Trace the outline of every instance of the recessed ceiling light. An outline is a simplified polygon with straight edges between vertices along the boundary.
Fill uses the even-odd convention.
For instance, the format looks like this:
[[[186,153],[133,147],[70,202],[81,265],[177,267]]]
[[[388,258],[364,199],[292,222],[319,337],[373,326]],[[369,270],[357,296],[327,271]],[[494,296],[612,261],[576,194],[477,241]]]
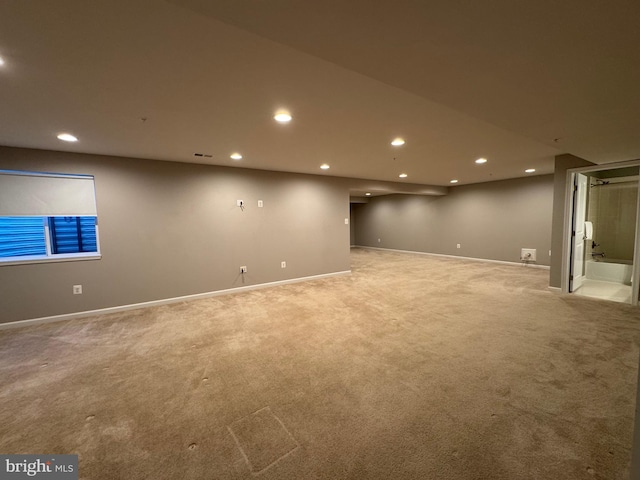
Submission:
[[[371,193],[368,192],[364,194],[367,196],[371,196]]]
[[[395,138],[391,143],[391,145],[396,146],[400,146],[405,144],[405,140],[401,138],[397,137],[399,138]]]
[[[66,133],[62,133],[58,135],[57,134],[57,138],[63,141],[70,142],[77,142],[78,140],[76,137],[70,134]]]
[[[243,158],[241,154],[236,152],[230,155],[231,160],[232,159],[235,160],[239,160]]]
[[[449,181],[451,182],[450,183],[454,184],[459,182],[458,181],[457,179],[453,179]]]
[[[398,176],[401,178],[406,178],[408,175],[406,173],[402,173]]]
[[[526,169],[525,172],[526,173],[534,173],[536,170],[532,168],[528,168],[530,169]]]
[[[487,163],[487,159],[485,158],[477,158],[479,159],[475,160],[475,163],[480,164],[482,164]]]
[[[328,170],[330,167],[329,165],[325,163],[320,166],[320,168],[324,170]]]
[[[275,114],[274,118],[277,122],[282,123],[287,123],[291,121],[292,117],[289,112],[285,111],[279,111]]]

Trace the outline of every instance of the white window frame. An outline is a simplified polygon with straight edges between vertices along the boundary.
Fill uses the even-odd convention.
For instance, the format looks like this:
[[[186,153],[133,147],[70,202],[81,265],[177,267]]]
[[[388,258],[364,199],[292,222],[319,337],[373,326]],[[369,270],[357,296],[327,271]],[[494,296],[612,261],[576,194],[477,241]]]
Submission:
[[[94,177],[90,175],[84,175],[49,173],[25,171],[0,170],[6,188],[11,191],[11,182],[10,177],[14,177],[24,183],[26,177],[41,177],[43,182],[55,182],[57,177],[62,181],[51,185],[52,191],[46,187],[33,187],[29,189],[35,198],[44,193],[47,201],[53,202],[43,210],[38,210],[42,205],[38,198],[28,210],[33,211],[19,211],[25,203],[20,201],[16,203],[16,197],[10,196],[6,198],[6,205],[15,205],[8,210],[19,210],[2,212],[1,216],[22,217],[38,217],[43,219],[46,255],[33,255],[17,256],[0,258],[0,267],[27,264],[61,262],[85,260],[97,260],[102,258],[95,195],[95,185],[91,187],[86,181],[94,182]],[[53,254],[48,218],[61,216],[80,217],[94,216],[96,220],[95,228],[96,236],[96,252],[84,252],[57,254]],[[81,181],[82,185],[79,190],[75,190],[72,183],[75,179]],[[16,190],[14,185],[14,192],[20,199],[24,192]],[[75,194],[79,192],[83,192],[79,197]],[[67,192],[71,193],[69,197],[65,197]],[[2,200],[2,192],[0,192],[0,200]]]

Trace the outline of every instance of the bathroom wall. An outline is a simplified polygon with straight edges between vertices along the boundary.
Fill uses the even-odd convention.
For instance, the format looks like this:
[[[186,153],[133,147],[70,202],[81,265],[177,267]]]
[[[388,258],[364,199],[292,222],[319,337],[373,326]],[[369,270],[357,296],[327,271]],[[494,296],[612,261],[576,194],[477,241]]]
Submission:
[[[594,185],[590,187],[588,211],[588,220],[592,222],[594,227],[594,241],[599,244],[593,251],[604,252],[608,258],[629,261],[633,260],[635,237],[635,223],[637,212],[637,203],[638,187],[637,180],[620,183],[611,183],[603,185]],[[591,253],[589,247],[586,252]]]

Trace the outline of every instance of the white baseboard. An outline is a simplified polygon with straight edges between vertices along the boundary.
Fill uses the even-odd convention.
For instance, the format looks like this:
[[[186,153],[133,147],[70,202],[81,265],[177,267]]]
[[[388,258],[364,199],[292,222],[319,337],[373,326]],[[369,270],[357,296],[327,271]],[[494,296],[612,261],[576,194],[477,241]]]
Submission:
[[[438,257],[450,258],[462,260],[501,264],[515,266],[523,266],[529,268],[545,269],[549,270],[550,266],[519,262],[513,262],[479,258],[458,256],[453,255],[430,253],[426,252],[402,250],[377,247],[361,246],[357,245],[356,248],[386,251],[411,254],[415,254]]]
[[[556,287],[548,286],[547,289],[554,293],[562,293],[562,289],[560,287]]]
[[[215,291],[157,300],[152,301],[93,310],[58,315],[10,322],[0,324],[0,330],[5,329],[23,327],[93,316],[163,305],[218,296],[245,292],[253,290],[309,281],[350,274],[352,270],[348,270],[291,279],[233,288]]]

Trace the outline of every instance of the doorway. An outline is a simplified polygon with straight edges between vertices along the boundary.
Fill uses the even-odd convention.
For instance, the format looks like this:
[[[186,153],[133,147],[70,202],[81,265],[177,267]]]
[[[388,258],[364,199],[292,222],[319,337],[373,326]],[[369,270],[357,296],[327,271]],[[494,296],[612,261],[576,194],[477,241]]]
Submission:
[[[569,241],[568,283],[565,288],[568,293],[638,305],[638,282],[632,281],[639,276],[634,274],[638,269],[638,227],[640,166],[634,166],[602,169],[592,168],[579,170],[570,174],[571,198]]]

